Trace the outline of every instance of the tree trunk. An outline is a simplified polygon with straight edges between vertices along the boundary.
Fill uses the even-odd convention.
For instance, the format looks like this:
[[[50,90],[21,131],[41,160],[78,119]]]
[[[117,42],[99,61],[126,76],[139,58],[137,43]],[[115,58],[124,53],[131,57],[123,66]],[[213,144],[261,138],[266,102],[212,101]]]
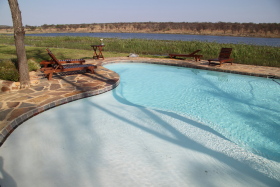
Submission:
[[[28,66],[25,48],[24,41],[25,33],[24,28],[22,24],[22,19],[21,14],[17,0],[8,0],[11,11],[13,23],[14,31],[15,44],[16,48],[17,58],[18,61],[17,62],[20,79],[20,88],[25,88],[30,86],[30,82]]]

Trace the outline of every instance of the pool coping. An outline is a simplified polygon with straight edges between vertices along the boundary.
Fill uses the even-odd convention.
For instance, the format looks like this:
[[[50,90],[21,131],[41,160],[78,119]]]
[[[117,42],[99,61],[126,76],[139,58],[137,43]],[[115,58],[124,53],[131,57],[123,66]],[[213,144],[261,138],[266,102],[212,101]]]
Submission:
[[[276,75],[272,73],[256,73],[248,71],[240,71],[223,68],[223,66],[219,67],[215,66],[207,66],[207,62],[202,60],[199,64],[193,60],[189,61],[173,59],[166,59],[144,58],[139,57],[135,58],[120,57],[116,58],[110,58],[103,60],[88,60],[87,64],[88,63],[98,63],[101,67],[108,64],[121,63],[143,63],[164,65],[191,68],[222,72],[229,73],[261,77],[277,79],[280,79],[280,75]],[[8,122],[0,132],[0,147],[3,145],[7,138],[11,135],[14,130],[24,122],[29,119],[41,113],[50,109],[70,102],[89,97],[101,94],[111,90],[117,87],[120,82],[119,77],[116,82],[110,85],[97,89],[93,88],[92,90],[81,93],[76,94],[60,99],[53,101],[42,106],[39,106],[27,112],[22,114],[19,116]],[[240,65],[245,66],[254,67],[249,65]]]
[[[208,61],[204,60],[197,62],[193,60],[189,60],[167,59],[146,58],[138,57],[136,58],[119,58],[115,60],[111,59],[107,61],[105,59],[102,63],[102,65],[106,65],[106,64],[123,62],[132,63],[145,63],[154,64],[165,65],[182,67],[198,69],[214,71],[229,73],[236,74],[252,76],[259,77],[276,79],[280,79],[280,68],[275,67],[259,66],[251,65],[239,64],[233,63],[233,65],[226,63],[221,66],[216,65],[212,66],[208,66]],[[260,69],[264,69],[262,73],[256,73],[254,72],[256,68]],[[266,69],[276,69],[278,70],[274,72],[279,72],[278,74],[265,70]],[[236,66],[240,67],[239,70],[235,69],[231,69],[229,68],[234,66]],[[249,72],[248,69],[252,69]]]
[[[101,94],[109,91],[115,88],[119,85],[120,81],[119,77],[118,80],[112,84],[105,86],[102,88],[95,89],[93,88],[92,90],[81,93],[75,94],[61,99],[55,100],[51,102],[41,106],[39,106],[27,112],[22,114],[19,116],[8,122],[7,123],[3,129],[1,129],[0,134],[0,147],[2,146],[7,139],[17,127],[19,127],[22,123],[35,116],[43,112],[58,106],[69,103],[70,102],[89,97]]]

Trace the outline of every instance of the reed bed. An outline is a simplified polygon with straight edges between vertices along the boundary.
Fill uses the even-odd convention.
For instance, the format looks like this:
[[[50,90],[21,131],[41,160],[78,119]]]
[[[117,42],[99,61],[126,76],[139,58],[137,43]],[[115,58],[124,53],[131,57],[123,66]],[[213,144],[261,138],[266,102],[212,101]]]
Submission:
[[[187,54],[198,49],[201,49],[200,55],[201,53],[204,59],[212,58],[218,56],[219,52],[222,47],[228,47],[233,48],[232,56],[235,60],[236,63],[265,66],[280,67],[280,48],[278,47],[241,44],[222,44],[214,42],[188,41],[174,41],[158,40],[136,39],[104,38],[105,47],[103,51],[119,53],[134,53],[144,55],[166,56],[170,53],[185,53]],[[52,37],[26,36],[25,39],[25,44],[29,46],[38,47],[61,48],[73,49],[92,50],[91,45],[100,43],[100,38],[88,37],[74,37],[70,36]],[[7,44],[14,44],[13,36],[9,35],[0,35],[0,43]]]

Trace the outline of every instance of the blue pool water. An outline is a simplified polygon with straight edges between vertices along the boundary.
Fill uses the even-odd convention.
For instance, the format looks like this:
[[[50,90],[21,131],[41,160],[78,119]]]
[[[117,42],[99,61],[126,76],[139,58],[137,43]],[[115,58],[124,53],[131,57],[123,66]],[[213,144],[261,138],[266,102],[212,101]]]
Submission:
[[[270,79],[217,72],[166,66],[147,64],[136,64],[129,63],[125,64],[112,64],[104,66],[118,73],[121,78],[121,83],[114,92],[115,96],[120,102],[124,101],[128,102],[132,105],[136,105],[163,111],[171,112],[185,116],[195,121],[201,122],[205,125],[210,127],[231,141],[247,149],[256,154],[280,162],[280,85]]]
[[[120,85],[114,90],[92,97],[82,99],[53,108],[33,117],[22,124],[11,134],[0,148],[0,187],[13,187],[17,186],[26,187],[72,187],[81,186],[85,187],[100,186],[108,187],[123,186],[135,186],[139,187],[154,186],[158,187],[167,186],[177,187],[188,186],[221,186],[234,187],[238,186],[255,187],[279,187],[280,181],[279,142],[279,84],[269,79],[260,78],[174,67],[157,65],[129,63],[106,65],[106,67],[119,73],[121,80]]]

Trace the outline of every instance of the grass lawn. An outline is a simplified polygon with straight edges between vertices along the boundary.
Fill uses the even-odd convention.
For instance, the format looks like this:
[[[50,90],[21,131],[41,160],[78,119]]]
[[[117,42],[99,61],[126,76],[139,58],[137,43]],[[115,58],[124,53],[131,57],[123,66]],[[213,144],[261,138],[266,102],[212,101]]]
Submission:
[[[129,55],[129,53],[134,53],[138,54],[142,57],[164,58],[168,56],[168,53],[176,53],[187,54],[198,49],[203,50],[198,53],[203,55],[203,59],[206,59],[218,57],[219,52],[221,48],[225,47],[234,48],[231,57],[234,58],[234,63],[263,66],[280,67],[280,47],[262,46],[239,44],[221,44],[213,42],[187,41],[171,41],[157,40],[135,39],[106,38],[105,47],[103,53],[106,58],[111,57],[124,57]],[[100,42],[99,38],[89,37],[71,37],[67,36],[61,37],[43,37],[27,36],[25,39],[27,57],[30,71],[40,69],[39,62],[50,59],[45,49],[49,47],[58,59],[91,59],[93,55],[93,51],[90,45]],[[16,81],[18,80],[18,74],[15,66],[17,59],[13,36],[9,35],[0,35],[0,62],[0,79]]]
[[[3,80],[18,81],[19,77],[15,64],[17,59],[15,46],[11,45],[6,45],[0,44],[0,79]],[[40,67],[39,63],[43,60],[49,60],[50,58],[46,51],[46,47],[36,47],[26,46],[26,51],[28,62],[29,67],[29,71],[37,71]],[[87,50],[77,49],[55,48],[50,48],[55,55],[58,59],[92,59],[93,53],[92,49]],[[103,51],[102,53],[106,58],[111,57],[125,57],[129,55],[128,53],[111,52]],[[152,55],[140,55],[147,57],[155,57]]]

